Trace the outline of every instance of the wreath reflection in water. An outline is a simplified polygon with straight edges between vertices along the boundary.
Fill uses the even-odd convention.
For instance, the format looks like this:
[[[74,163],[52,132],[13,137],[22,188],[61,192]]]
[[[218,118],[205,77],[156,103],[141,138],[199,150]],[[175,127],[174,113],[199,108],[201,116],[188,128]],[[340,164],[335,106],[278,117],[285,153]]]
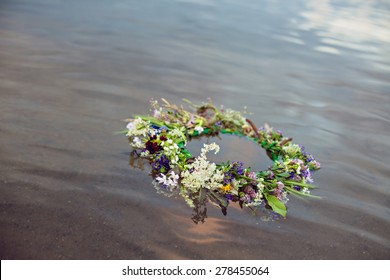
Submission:
[[[132,155],[148,161],[152,169],[153,185],[158,191],[168,195],[179,194],[194,211],[192,219],[196,223],[203,222],[206,217],[206,203],[209,202],[221,208],[225,216],[230,202],[238,202],[241,207],[245,206],[254,210],[258,205],[263,205],[284,217],[286,216],[286,204],[288,194],[313,197],[310,193],[313,181],[311,171],[319,169],[321,165],[311,155],[304,151],[304,147],[293,143],[291,138],[284,137],[280,131],[275,131],[267,125],[259,129],[239,112],[228,109],[217,109],[211,102],[197,106],[186,100],[195,109],[192,113],[180,107],[173,105],[162,99],[164,104],[161,108],[157,101],[151,100],[152,111],[150,116],[136,116],[132,119],[127,120],[127,128],[123,132],[129,139],[130,146],[134,149]],[[216,143],[204,144],[198,157],[194,157],[186,148],[187,142],[193,138],[208,136],[216,136],[221,133],[247,137],[255,142],[265,150],[269,158],[273,161],[273,165],[266,170],[256,171],[238,161],[219,163],[210,162],[207,158],[207,153],[211,151],[218,153],[219,147]]]

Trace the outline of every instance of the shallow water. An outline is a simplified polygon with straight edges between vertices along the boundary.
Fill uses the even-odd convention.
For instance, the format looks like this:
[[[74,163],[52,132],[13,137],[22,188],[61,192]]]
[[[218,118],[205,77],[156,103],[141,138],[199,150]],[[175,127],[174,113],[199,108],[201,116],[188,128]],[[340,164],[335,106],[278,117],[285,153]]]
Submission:
[[[390,255],[390,146],[390,14],[388,1],[329,0],[303,1],[162,0],[158,1],[103,0],[65,1],[42,0],[30,1],[7,0],[0,3],[0,253],[1,259],[335,259],[389,259]],[[187,98],[198,103],[210,97],[217,104],[254,113],[249,117],[258,125],[267,122],[307,148],[322,163],[323,169],[313,175],[318,189],[313,192],[322,200],[289,200],[287,219],[268,221],[232,206],[225,217],[216,209],[210,208],[207,223],[196,225],[190,219],[191,211],[181,200],[166,198],[155,193],[148,173],[128,166],[129,147],[125,138],[115,135],[125,125],[119,120],[148,112],[149,100],[162,97],[176,104]],[[270,164],[263,152],[247,140],[223,137],[220,159],[242,160],[248,165],[261,168]]]

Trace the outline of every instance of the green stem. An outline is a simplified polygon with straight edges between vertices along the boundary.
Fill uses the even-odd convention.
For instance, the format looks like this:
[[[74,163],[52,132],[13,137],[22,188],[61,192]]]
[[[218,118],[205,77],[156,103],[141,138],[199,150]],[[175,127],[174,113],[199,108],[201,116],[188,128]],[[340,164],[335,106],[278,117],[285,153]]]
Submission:
[[[287,180],[282,183],[287,183],[293,185],[295,185],[308,188],[310,189],[314,189],[316,187],[314,186],[309,184],[293,181]]]
[[[310,194],[304,193],[297,191],[294,189],[290,187],[286,186],[285,185],[285,189],[286,189],[290,192],[294,194],[296,194],[300,196],[304,196],[308,197],[321,199],[321,197],[312,195]]]

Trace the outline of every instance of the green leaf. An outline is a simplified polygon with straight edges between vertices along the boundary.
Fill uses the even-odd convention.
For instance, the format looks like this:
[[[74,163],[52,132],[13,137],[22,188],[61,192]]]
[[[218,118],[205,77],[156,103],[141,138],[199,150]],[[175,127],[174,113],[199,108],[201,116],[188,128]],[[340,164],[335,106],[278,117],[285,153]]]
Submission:
[[[179,148],[184,148],[185,146],[185,142],[180,140],[175,144],[177,144]]]
[[[277,142],[273,142],[269,143],[269,144],[264,146],[264,149],[268,150],[269,149],[273,147],[276,143]]]
[[[269,205],[272,209],[275,212],[279,214],[284,217],[286,216],[286,206],[276,197],[272,195],[266,194],[264,194],[265,197]]]
[[[182,152],[185,156],[187,159],[192,157],[192,155],[188,150],[184,149],[183,148]]]
[[[223,134],[232,134],[232,130],[230,129],[222,129],[221,132]]]

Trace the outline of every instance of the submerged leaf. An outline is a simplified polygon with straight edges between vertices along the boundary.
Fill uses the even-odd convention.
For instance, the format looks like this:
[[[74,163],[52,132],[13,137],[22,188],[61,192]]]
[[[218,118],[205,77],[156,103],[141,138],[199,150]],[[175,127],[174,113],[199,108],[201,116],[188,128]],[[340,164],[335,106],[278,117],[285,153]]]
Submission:
[[[284,217],[286,216],[286,206],[276,197],[272,195],[266,194],[264,194],[265,197],[269,205],[272,209],[275,212],[279,214]]]
[[[214,200],[218,204],[222,207],[226,207],[228,206],[228,202],[226,198],[222,195],[214,192],[210,192],[209,194],[210,198]]]

